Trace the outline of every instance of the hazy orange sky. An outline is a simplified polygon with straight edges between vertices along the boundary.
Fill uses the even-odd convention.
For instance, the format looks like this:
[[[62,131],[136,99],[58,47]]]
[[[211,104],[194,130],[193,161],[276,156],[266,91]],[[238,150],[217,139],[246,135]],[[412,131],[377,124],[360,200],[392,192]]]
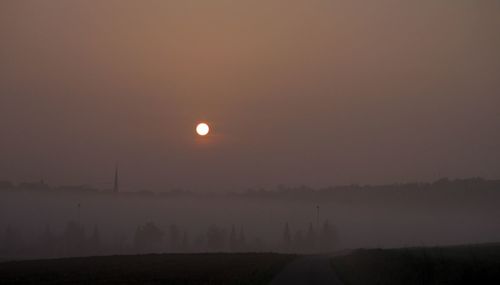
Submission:
[[[125,190],[161,190],[176,187],[199,190],[242,189],[249,187],[272,187],[278,184],[319,186],[350,183],[380,183],[474,176],[500,178],[500,0],[365,1],[64,1],[16,1],[0,2],[0,180],[31,181],[43,178],[53,185],[85,183],[109,188],[116,160],[120,163],[122,185]],[[193,127],[201,120],[211,123],[214,132],[205,139],[196,138]]]

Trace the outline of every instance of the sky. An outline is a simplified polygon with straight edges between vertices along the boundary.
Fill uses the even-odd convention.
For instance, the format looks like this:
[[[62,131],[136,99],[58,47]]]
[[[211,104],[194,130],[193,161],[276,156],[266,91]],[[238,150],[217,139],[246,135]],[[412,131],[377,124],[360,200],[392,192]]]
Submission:
[[[19,1],[0,2],[0,179],[16,182],[45,180],[52,185],[74,185],[87,184],[102,188],[111,187],[116,162],[120,167],[120,184],[125,191],[183,189],[202,191],[240,190],[280,185],[309,185],[315,187],[352,183],[373,184],[481,176],[487,178],[500,178],[500,2],[492,0],[355,1],[299,0],[281,1],[116,1]],[[193,129],[200,120],[209,123],[213,131],[206,138],[197,137]]]

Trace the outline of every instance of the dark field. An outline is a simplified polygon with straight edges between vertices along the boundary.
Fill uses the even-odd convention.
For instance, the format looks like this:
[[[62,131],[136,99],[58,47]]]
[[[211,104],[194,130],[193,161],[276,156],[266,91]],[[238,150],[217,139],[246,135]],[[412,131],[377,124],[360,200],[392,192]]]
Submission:
[[[418,284],[500,284],[500,244],[486,245],[444,247],[422,248],[357,250],[348,255],[333,258],[332,263],[334,269],[346,285],[368,285],[377,284],[398,285],[403,284],[407,285]]]
[[[127,256],[94,257],[11,262],[0,263],[0,284],[267,284],[277,272],[293,259],[294,255],[268,254],[170,254]]]

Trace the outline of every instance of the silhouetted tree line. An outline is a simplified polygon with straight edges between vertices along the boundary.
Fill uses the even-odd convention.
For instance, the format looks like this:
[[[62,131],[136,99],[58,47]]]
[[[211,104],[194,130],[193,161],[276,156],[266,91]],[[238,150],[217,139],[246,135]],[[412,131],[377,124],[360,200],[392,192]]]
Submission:
[[[4,258],[31,258],[42,257],[46,258],[79,256],[88,255],[98,255],[102,253],[102,249],[100,233],[96,225],[91,233],[87,235],[84,228],[80,223],[73,221],[69,221],[61,233],[55,234],[48,225],[45,228],[34,241],[28,242],[18,229],[10,225],[5,230],[0,245],[0,256]]]
[[[315,229],[312,223],[310,223],[306,230],[298,229],[292,236],[292,231],[288,223],[286,223],[283,231],[282,244],[282,251],[286,252],[305,253],[334,252],[338,247],[339,239],[337,229],[329,221],[325,221],[319,229]]]
[[[277,237],[278,242],[269,242],[259,238],[247,239],[243,226],[232,225],[228,228],[212,224],[203,232],[191,237],[187,229],[173,224],[164,229],[151,222],[138,226],[130,238],[122,237],[117,237],[103,241],[99,227],[95,226],[88,232],[81,223],[74,221],[69,221],[61,232],[56,233],[47,225],[37,238],[28,242],[18,229],[10,225],[6,227],[1,237],[0,250],[0,259],[50,258],[122,254],[167,253],[210,252],[291,252],[302,253],[331,252],[335,250],[338,244],[338,237],[335,227],[326,221],[319,230],[314,228],[311,223],[305,232],[300,228],[293,234],[287,222],[282,237]]]

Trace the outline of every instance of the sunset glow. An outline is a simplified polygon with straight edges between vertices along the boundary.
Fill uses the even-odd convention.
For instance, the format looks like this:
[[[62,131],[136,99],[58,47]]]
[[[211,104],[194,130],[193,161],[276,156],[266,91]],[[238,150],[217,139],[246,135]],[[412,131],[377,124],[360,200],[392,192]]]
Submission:
[[[210,129],[210,127],[205,123],[199,123],[196,128],[196,131],[199,136],[205,136],[209,133]]]

